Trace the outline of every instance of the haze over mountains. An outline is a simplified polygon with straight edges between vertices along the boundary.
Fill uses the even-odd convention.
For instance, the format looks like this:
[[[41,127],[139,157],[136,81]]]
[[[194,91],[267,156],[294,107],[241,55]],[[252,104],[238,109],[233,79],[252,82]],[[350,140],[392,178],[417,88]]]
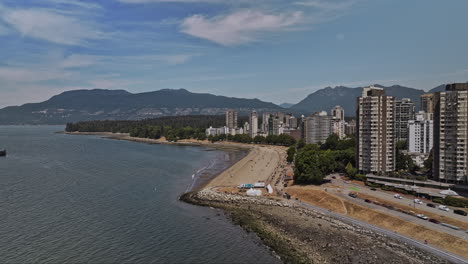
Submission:
[[[0,124],[63,124],[67,122],[108,119],[113,120],[154,118],[163,116],[186,115],[214,115],[223,114],[228,109],[236,109],[241,115],[245,115],[254,109],[258,112],[270,112],[281,111],[307,115],[313,112],[324,110],[328,112],[334,105],[341,105],[345,110],[346,116],[354,116],[356,97],[361,96],[361,87],[353,88],[339,86],[334,88],[328,87],[319,90],[311,94],[295,105],[285,103],[280,106],[257,99],[236,98],[202,93],[193,93],[183,89],[165,89],[152,92],[138,93],[131,93],[124,90],[104,90],[100,89],[68,91],[55,96],[44,102],[27,104],[20,106],[12,106],[0,109]],[[409,98],[415,102],[419,109],[419,96],[426,92],[422,90],[396,85],[388,87],[376,85],[385,89],[387,94],[400,98]],[[441,85],[429,91],[431,92],[443,90],[445,86]]]

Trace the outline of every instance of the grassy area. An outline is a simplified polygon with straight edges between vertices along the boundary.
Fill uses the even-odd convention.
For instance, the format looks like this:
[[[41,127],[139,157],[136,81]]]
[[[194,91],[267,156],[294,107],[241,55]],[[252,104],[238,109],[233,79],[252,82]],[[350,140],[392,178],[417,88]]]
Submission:
[[[362,191],[358,188],[354,187],[349,187],[349,189],[356,191]]]
[[[356,204],[337,196],[326,192],[317,187],[296,187],[288,187],[285,191],[305,202],[343,214],[399,233],[413,238],[420,241],[428,240],[430,244],[461,256],[468,257],[468,241],[460,238],[425,227],[389,214],[384,213]]]

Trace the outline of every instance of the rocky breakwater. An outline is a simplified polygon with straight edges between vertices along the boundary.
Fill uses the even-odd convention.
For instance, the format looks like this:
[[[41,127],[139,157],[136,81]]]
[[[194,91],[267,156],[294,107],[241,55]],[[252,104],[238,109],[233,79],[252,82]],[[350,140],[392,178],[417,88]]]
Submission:
[[[248,232],[255,232],[262,241],[278,256],[286,263],[448,263],[443,260],[407,244],[391,239],[384,235],[352,225],[347,224],[323,214],[297,205],[292,201],[269,197],[251,197],[242,195],[218,192],[212,189],[205,189],[198,192],[187,193],[181,196],[181,200],[197,205],[208,206],[222,209],[233,222],[241,226]]]

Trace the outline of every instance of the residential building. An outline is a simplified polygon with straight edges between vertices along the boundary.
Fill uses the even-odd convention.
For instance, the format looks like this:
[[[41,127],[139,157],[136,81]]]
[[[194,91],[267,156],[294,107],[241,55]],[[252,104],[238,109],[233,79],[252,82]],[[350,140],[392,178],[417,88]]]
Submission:
[[[292,115],[288,118],[290,119],[287,121],[289,124],[289,128],[293,129],[297,129],[298,127],[298,122],[297,118]]]
[[[269,128],[269,124],[270,116],[273,114],[266,112],[265,111],[262,115],[262,124],[261,129],[264,133],[268,134]]]
[[[404,99],[395,101],[395,114],[394,118],[395,122],[395,138],[396,142],[401,141],[408,141],[408,120],[415,120],[415,103],[411,101],[411,100],[407,98],[402,98]]]
[[[456,83],[446,85],[446,91],[435,93],[433,98],[434,108],[434,136],[433,157],[433,177],[437,180],[456,183],[461,182],[467,182],[468,166],[468,153],[467,149],[468,137],[468,83]]]
[[[345,122],[345,134],[348,135],[352,135],[356,133],[356,121],[354,120],[352,120],[348,122]]]
[[[213,136],[217,135],[217,129],[212,127],[211,125],[210,127],[206,129],[206,136]]]
[[[249,122],[245,122],[243,126],[243,133],[245,134],[249,134],[250,136],[250,126]]]
[[[257,137],[258,129],[258,117],[257,112],[254,111],[250,113],[249,120],[249,133],[252,138],[254,138],[256,135]]]
[[[283,123],[284,121],[284,126],[285,128],[289,128],[290,127],[289,124],[289,119],[290,119],[292,115],[291,114],[287,114],[284,116],[284,120]]]
[[[364,173],[371,173],[380,174],[394,171],[395,167],[395,150],[394,127],[395,98],[391,96],[386,96],[382,88],[372,86],[363,88],[362,96],[357,98],[356,127],[357,144],[356,149],[356,166],[359,172]]]
[[[210,126],[210,127],[206,129],[206,135],[209,136],[213,136],[225,134],[230,134],[230,129],[225,126],[220,128],[214,128]]]
[[[289,135],[294,138],[294,139],[298,141],[299,140],[301,139],[301,131],[299,129],[295,129],[287,128],[283,130],[283,134],[285,134]]]
[[[420,110],[423,111],[428,114],[432,114],[434,110],[434,102],[433,104],[434,94],[432,93],[428,93],[430,94],[424,94],[420,96]]]
[[[233,129],[237,128],[237,123],[238,115],[237,111],[233,110],[230,110],[226,111],[226,125],[229,129]]]
[[[426,113],[420,111],[416,116],[415,120],[410,120],[408,123],[409,132],[408,141],[408,149],[410,153],[422,153],[429,154],[433,146],[433,121],[428,119]]]
[[[338,105],[333,108],[332,107],[331,113],[332,117],[334,117],[340,120],[345,120],[344,117],[344,108],[342,108],[342,107]]]
[[[274,117],[272,116],[270,117],[269,126],[269,135],[280,135],[280,129],[282,126],[282,122],[278,116]]]
[[[324,111],[320,112],[317,112],[306,118],[304,128],[305,126],[305,138],[307,145],[312,143],[316,144],[320,143],[324,143],[328,137],[332,134],[332,117],[327,115],[328,114]]]
[[[277,112],[276,114],[276,118],[277,116],[279,120],[281,123],[284,123],[285,114],[281,112]]]
[[[336,117],[332,117],[331,125],[332,127],[332,133],[336,134],[341,139],[345,138],[345,121],[340,119]]]

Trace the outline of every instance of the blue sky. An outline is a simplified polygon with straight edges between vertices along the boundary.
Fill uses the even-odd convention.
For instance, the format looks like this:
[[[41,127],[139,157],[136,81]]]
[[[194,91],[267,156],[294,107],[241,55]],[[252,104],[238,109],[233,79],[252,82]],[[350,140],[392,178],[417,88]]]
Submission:
[[[42,101],[65,90],[102,88],[107,89],[123,89],[133,92],[151,91],[166,88],[184,88],[194,92],[204,92],[229,96],[255,98],[276,103],[288,102],[295,103],[316,90],[328,86],[344,85],[354,87],[377,83],[385,85],[399,84],[427,90],[443,83],[468,81],[468,0],[291,0],[100,0],[91,1],[59,0],[0,0],[0,107]]]

